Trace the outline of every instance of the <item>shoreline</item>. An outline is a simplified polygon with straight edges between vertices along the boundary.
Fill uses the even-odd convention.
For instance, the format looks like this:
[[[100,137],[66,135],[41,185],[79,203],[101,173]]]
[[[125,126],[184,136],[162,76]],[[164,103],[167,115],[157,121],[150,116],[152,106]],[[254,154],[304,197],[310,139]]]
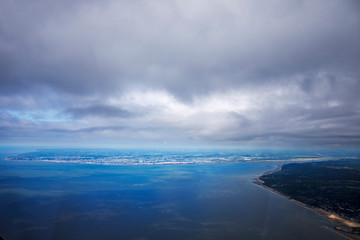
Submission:
[[[353,228],[360,228],[360,223],[342,217],[335,213],[333,213],[321,208],[316,208],[312,206],[294,199],[289,196],[282,193],[263,184],[265,183],[259,177],[281,171],[283,165],[279,165],[276,169],[268,171],[257,177],[253,179],[253,183],[262,187],[285,198],[311,210],[322,216],[328,217],[328,220],[334,224],[333,230],[351,240],[360,240],[360,235],[354,234],[349,231]]]
[[[288,162],[286,163],[293,162],[297,163],[300,162],[313,162],[322,161],[329,158],[322,157],[316,158],[301,158],[279,159],[247,160],[231,160],[217,159],[205,160],[177,161],[170,161],[162,159],[149,160],[141,161],[137,161],[133,159],[123,160],[125,159],[105,159],[103,158],[87,160],[71,159],[48,159],[44,158],[40,159],[35,158],[33,159],[15,159],[11,157],[6,157],[2,160],[10,162],[39,162],[52,163],[75,164],[96,165],[129,166],[127,165],[136,166],[146,165],[144,166],[153,165],[181,165],[204,164],[215,164],[242,163],[252,163],[273,162],[277,162],[282,165],[281,163]],[[336,158],[331,160],[338,160]]]

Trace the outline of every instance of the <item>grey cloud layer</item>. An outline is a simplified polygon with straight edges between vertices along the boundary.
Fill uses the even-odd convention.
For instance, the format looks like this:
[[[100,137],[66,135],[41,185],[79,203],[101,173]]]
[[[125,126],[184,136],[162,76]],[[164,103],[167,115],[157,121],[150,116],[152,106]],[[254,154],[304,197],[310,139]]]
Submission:
[[[277,0],[267,1],[111,1],[23,1],[18,0],[0,2],[0,100],[2,133],[0,138],[3,143],[14,141],[13,136],[23,135],[25,139],[31,139],[33,132],[40,131],[44,139],[53,139],[51,129],[64,130],[59,141],[72,137],[81,139],[90,131],[94,138],[104,138],[122,142],[128,139],[171,140],[209,142],[216,144],[242,144],[250,142],[262,144],[294,142],[294,145],[328,145],[355,146],[359,144],[359,134],[360,46],[360,3],[354,0],[294,1]],[[212,109],[211,101],[217,102]]]

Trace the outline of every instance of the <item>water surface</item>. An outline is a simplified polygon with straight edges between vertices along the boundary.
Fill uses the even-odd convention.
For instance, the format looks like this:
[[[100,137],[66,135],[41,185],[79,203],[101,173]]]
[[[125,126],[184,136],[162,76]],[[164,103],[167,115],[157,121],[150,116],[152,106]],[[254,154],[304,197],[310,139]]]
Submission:
[[[167,239],[303,239],[346,239],[332,230],[332,225],[327,219],[308,209],[252,183],[252,179],[264,172],[275,168],[279,163],[266,162],[248,163],[230,163],[183,165],[133,166],[113,166],[21,161],[6,161],[2,158],[0,164],[0,234],[9,240],[24,239],[144,239],[152,240]]]

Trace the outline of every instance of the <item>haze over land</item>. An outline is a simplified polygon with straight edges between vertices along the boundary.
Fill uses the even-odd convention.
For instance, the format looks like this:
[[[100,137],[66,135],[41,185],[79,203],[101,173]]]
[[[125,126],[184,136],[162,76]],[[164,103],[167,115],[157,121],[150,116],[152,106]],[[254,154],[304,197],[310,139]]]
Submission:
[[[354,0],[290,1],[286,0],[262,1],[130,1],[81,1],[47,1],[39,0],[27,1],[0,1],[0,145],[125,146],[169,146],[296,147],[321,147],[358,148],[360,143],[360,1]]]

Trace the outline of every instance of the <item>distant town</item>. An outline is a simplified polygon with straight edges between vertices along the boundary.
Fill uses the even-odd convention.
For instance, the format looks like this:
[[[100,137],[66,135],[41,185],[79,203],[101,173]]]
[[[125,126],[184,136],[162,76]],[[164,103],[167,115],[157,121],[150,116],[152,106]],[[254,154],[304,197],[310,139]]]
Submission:
[[[270,152],[256,153],[224,151],[223,152],[205,151],[185,151],[187,152],[180,151],[176,152],[160,151],[146,152],[133,150],[131,151],[111,151],[107,150],[93,151],[86,152],[77,150],[39,150],[37,151],[29,152],[11,156],[5,159],[9,161],[39,161],[61,163],[93,164],[110,165],[141,165],[192,164],[230,163],[243,162],[276,161],[317,161],[325,159],[324,155],[311,153],[307,154],[302,153],[297,155],[293,153],[289,154],[288,152]]]

